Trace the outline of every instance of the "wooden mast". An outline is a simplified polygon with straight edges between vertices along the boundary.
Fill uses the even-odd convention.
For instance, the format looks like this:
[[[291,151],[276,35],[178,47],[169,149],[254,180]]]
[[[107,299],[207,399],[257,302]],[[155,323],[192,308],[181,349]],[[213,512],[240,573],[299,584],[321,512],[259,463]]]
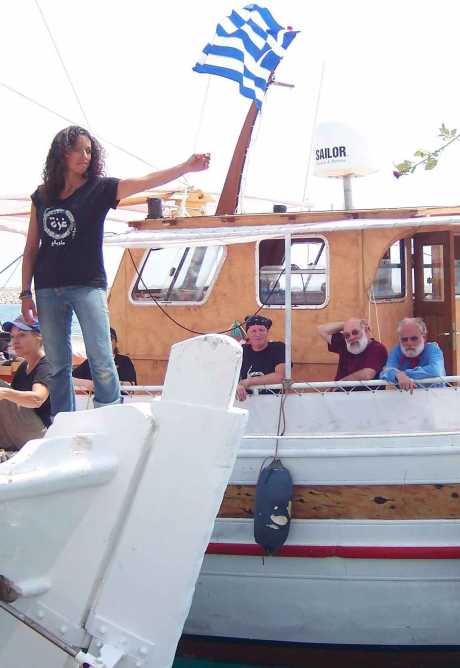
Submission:
[[[249,147],[254,126],[259,110],[255,101],[252,101],[235,148],[226,178],[216,210],[215,215],[231,215],[236,213],[238,205],[243,171],[247,154]],[[276,67],[271,71],[268,81],[267,87],[272,84],[279,85],[287,85],[275,82],[274,75]]]
[[[233,155],[221,195],[216,210],[215,215],[230,215],[235,213],[238,206],[241,183],[243,171],[247,153],[258,112],[258,108],[253,100],[249,109],[238,140]]]

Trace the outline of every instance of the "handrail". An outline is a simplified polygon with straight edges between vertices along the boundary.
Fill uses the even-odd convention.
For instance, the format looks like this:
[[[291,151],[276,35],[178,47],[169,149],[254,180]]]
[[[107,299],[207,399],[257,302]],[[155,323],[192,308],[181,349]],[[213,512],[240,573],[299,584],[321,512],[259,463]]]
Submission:
[[[364,387],[370,389],[384,386],[393,387],[398,387],[393,384],[383,380],[370,380],[368,381],[320,381],[314,382],[306,381],[289,383],[288,389],[292,390],[315,389],[313,390],[341,389],[345,391],[350,388],[352,392],[354,388]],[[440,384],[450,385],[453,383],[460,383],[460,376],[440,376],[438,377],[428,378],[415,381],[417,385],[423,386],[427,385]],[[122,391],[128,393],[161,393],[164,388],[160,385],[148,385],[126,386],[122,385]],[[272,384],[266,385],[252,386],[250,389],[256,394],[261,390],[280,390],[284,386],[281,384]],[[452,386],[456,389],[456,386]]]

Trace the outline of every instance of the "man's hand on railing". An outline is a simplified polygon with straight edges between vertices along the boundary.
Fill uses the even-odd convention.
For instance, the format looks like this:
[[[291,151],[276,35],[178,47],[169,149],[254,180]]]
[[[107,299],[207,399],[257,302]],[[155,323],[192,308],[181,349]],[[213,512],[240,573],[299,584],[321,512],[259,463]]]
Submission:
[[[403,371],[397,370],[395,374],[398,382],[398,387],[402,390],[408,391],[412,394],[413,390],[416,389],[417,385],[414,380],[408,377]]]

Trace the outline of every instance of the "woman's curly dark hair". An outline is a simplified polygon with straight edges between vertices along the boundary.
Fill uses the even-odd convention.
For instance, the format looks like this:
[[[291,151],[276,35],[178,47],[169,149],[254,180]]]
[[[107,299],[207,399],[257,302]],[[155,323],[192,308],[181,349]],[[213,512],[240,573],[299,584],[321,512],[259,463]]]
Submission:
[[[74,146],[79,136],[84,134],[91,142],[91,161],[85,176],[89,178],[103,175],[105,167],[105,154],[104,150],[98,141],[85,129],[79,126],[69,126],[58,133],[54,138],[48,153],[43,171],[43,184],[40,189],[44,201],[48,204],[58,199],[60,194],[64,188],[65,183],[66,163],[66,155]]]

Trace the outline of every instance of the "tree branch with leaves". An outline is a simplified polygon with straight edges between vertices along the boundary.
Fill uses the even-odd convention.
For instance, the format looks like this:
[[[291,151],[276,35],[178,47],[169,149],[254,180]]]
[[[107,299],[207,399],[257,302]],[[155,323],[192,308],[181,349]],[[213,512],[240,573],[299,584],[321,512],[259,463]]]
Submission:
[[[438,164],[441,153],[451,144],[460,139],[460,135],[456,129],[449,130],[442,122],[438,136],[445,143],[433,151],[422,149],[415,150],[414,157],[419,160],[405,160],[395,165],[395,169],[392,174],[397,178],[414,173],[417,168],[424,164],[424,170],[433,170]]]

